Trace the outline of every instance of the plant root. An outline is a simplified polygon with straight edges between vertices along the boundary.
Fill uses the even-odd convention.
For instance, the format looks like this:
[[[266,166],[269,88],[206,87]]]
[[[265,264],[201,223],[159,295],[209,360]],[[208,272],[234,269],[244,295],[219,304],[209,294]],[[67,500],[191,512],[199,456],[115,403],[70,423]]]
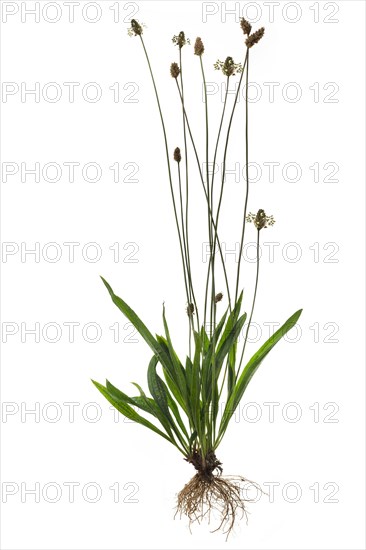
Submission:
[[[213,511],[218,516],[220,525],[211,532],[221,531],[227,535],[226,540],[232,531],[237,521],[244,518],[248,521],[248,513],[245,504],[254,500],[243,496],[246,492],[242,489],[245,482],[255,486],[257,490],[262,491],[258,485],[240,476],[222,476],[222,468],[214,453],[210,452],[203,461],[199,452],[185,459],[194,465],[197,471],[196,475],[190,480],[178,494],[176,514],[180,516],[184,515],[188,516],[190,532],[193,522],[200,524],[202,520],[207,519],[209,525]]]

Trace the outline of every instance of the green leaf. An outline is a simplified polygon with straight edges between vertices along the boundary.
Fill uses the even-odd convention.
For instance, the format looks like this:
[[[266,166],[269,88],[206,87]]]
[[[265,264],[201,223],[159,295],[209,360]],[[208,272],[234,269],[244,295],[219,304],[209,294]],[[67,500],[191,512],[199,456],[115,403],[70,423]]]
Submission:
[[[132,383],[139,391],[141,396],[134,397],[132,398],[138,407],[149,412],[157,418],[159,419],[159,414],[160,412],[154,400],[147,396],[139,384],[132,382]],[[108,382],[107,387],[108,389]]]
[[[301,309],[296,312],[270,337],[253,356],[249,361],[245,367],[236,384],[232,394],[228,400],[221,422],[219,431],[218,438],[224,434],[226,430],[231,417],[235,411],[251,379],[263,360],[270,351],[276,344],[297,322],[301,314],[302,310]]]
[[[130,419],[148,428],[158,434],[162,437],[170,442],[175,445],[175,443],[164,433],[160,430],[154,425],[143,417],[138,414],[135,410],[122,400],[118,400],[109,393],[106,387],[96,381],[92,380],[93,383],[100,392],[121,414]]]
[[[200,392],[201,372],[200,365],[202,344],[200,336],[198,332],[194,331],[195,347],[195,351],[192,370],[191,391],[190,397],[192,414],[192,423],[201,438],[202,433],[200,421]]]
[[[219,338],[223,328],[226,318],[227,310],[217,325],[215,329],[214,334],[209,341],[209,344],[207,350],[206,355],[203,361],[202,369],[203,373],[203,383],[205,383],[206,379],[205,375],[208,367],[212,360],[213,354],[215,351],[216,346],[218,347]]]
[[[193,369],[193,365],[191,360],[187,355],[186,359],[186,363],[185,368],[186,373],[185,375],[187,386],[189,396],[191,393],[192,373]]]
[[[210,341],[207,334],[204,326],[202,326],[200,335],[202,344],[201,346],[203,349],[203,355],[206,355],[209,345]]]
[[[218,352],[230,333],[231,333],[234,327],[234,326],[238,319],[241,307],[243,295],[243,291],[242,291],[239,296],[234,308],[231,312],[227,320],[227,322],[224,331],[218,344],[216,352],[217,351]]]
[[[171,431],[171,427],[169,421],[162,412],[157,403],[152,399],[147,397],[140,386],[136,383],[132,383],[139,389],[141,395],[140,399],[147,401],[147,406],[151,408],[151,412],[160,422],[166,431],[173,440],[174,437]]]
[[[185,376],[185,371],[179,360],[177,355],[174,350],[171,339],[168,326],[166,319],[165,312],[165,307],[163,304],[163,320],[167,343],[171,360],[173,364],[174,370],[176,377],[177,384],[179,388],[182,397],[186,405],[186,409],[189,410],[189,403],[187,399],[187,386]]]
[[[156,367],[159,359],[155,356],[153,356],[150,362],[147,375],[148,383],[149,390],[153,398],[168,421],[170,421],[170,415],[167,396],[164,385],[162,381],[156,372]]]
[[[138,316],[121,298],[115,295],[111,287],[107,281],[102,277],[101,278],[109,293],[111,297],[113,302],[127,318],[130,321],[153,351],[155,355],[157,355],[162,363],[163,365],[167,360],[167,356],[166,358],[158,343],[146,326]]]
[[[106,379],[106,389],[111,396],[117,401],[121,401],[129,404],[134,405],[147,412],[154,415],[151,405],[148,402],[145,395],[145,399],[141,399],[134,397],[130,397],[117,388]]]
[[[230,354],[236,345],[237,341],[246,319],[246,313],[244,313],[237,321],[230,333],[228,333],[227,337],[223,342],[215,358],[214,372],[215,376],[215,380],[213,381],[212,408],[212,416],[214,425],[216,426],[216,420],[218,413],[219,407],[218,384],[219,377],[224,360],[227,358],[228,363],[228,367],[230,370]],[[231,376],[229,369],[228,376]]]
[[[167,421],[168,422],[184,448],[188,447],[177,427],[170,413],[168,401],[169,402],[168,391],[163,381],[156,372],[156,368],[158,360],[155,355],[151,360],[148,369],[148,384],[150,393]]]
[[[216,355],[223,345],[226,340],[228,334],[232,332],[235,325],[238,319],[241,307],[243,295],[243,291],[242,290],[234,307],[229,316],[222,336],[216,350]],[[227,375],[228,394],[230,394],[233,382],[232,382],[235,377],[235,364],[237,341],[234,341],[226,360],[227,362],[225,370],[225,377]],[[216,377],[218,379],[221,369],[221,364],[220,367]],[[216,415],[218,410],[216,406]]]
[[[189,440],[189,447],[190,453],[192,450],[192,446],[195,441],[197,438],[197,431],[193,431],[193,432],[190,437]]]
[[[245,312],[237,321],[234,325],[230,332],[227,332],[227,334],[216,354],[217,376],[218,377],[223,362],[225,358],[230,352],[237,341],[246,319],[247,314]]]
[[[125,401],[130,404],[134,405],[147,412],[157,418],[169,436],[174,440],[174,438],[171,429],[170,424],[162,413],[157,404],[154,400],[146,396],[145,392],[142,389],[137,383],[133,383],[138,389],[140,393],[140,396],[133,397],[129,397],[114,386],[107,380],[106,383],[106,388],[110,395],[117,400]]]
[[[162,364],[164,377],[171,392],[176,400],[182,408],[187,415],[187,409],[185,401],[183,396],[178,385],[177,379],[176,372],[172,363],[169,356],[169,350],[167,341],[162,337],[157,335],[156,337],[159,344],[164,353],[168,358],[166,365]]]
[[[188,440],[188,433],[186,428],[180,415],[178,407],[174,399],[170,394],[167,388],[166,388],[168,399],[168,405],[173,414],[177,421],[177,422],[183,433],[186,437]]]

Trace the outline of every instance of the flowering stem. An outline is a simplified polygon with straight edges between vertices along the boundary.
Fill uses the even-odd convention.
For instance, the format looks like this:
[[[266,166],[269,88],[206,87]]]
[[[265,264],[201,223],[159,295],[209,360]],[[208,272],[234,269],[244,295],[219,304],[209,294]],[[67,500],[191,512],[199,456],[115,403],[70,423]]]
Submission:
[[[209,139],[208,116],[208,102],[206,81],[205,76],[202,59],[202,56],[199,56],[202,76],[204,88],[205,106],[205,117],[206,139],[206,183],[207,187],[206,191],[207,195],[208,213],[208,228],[210,251],[210,264],[212,264],[212,260],[214,252],[213,248],[212,233],[212,225],[211,221],[210,210],[212,211],[212,208],[210,208],[210,194],[209,171]],[[206,327],[207,305],[207,292],[208,282],[206,285],[205,301],[204,312],[204,328]],[[210,314],[210,331],[215,330],[212,327],[212,305],[211,303]],[[212,270],[212,284],[214,288],[214,273]]]
[[[189,188],[188,159],[186,132],[186,125],[184,113],[185,109],[184,104],[183,72],[182,61],[182,48],[179,48],[180,79],[182,95],[182,110],[183,124],[184,146],[185,167],[186,181],[186,199],[185,222],[185,236],[186,258],[189,288],[189,305],[193,301],[197,318],[197,329],[199,332],[199,314],[192,282],[190,258],[189,245],[188,220],[189,204]],[[182,227],[184,227],[183,216],[182,217]]]
[[[205,76],[202,59],[202,56],[199,56],[203,83],[204,87],[205,109],[205,138],[206,179],[207,207],[208,205],[207,213],[208,231],[210,250],[210,261],[212,264],[212,258],[214,253],[213,249],[212,230],[212,225],[210,212],[212,211],[210,207],[210,192],[209,169],[209,137],[208,114],[208,103],[207,88]],[[212,448],[212,425],[209,421],[210,413],[209,400],[207,399],[204,412],[205,418],[205,424],[207,431],[207,439],[208,447]],[[205,331],[206,329],[207,301],[207,284],[206,289],[204,311],[204,323],[203,325]],[[214,329],[213,324],[213,316],[212,303],[211,301],[210,314],[210,330],[212,335]],[[215,285],[214,277],[214,273],[212,270],[212,286],[214,290],[214,283]],[[212,368],[214,371],[214,367],[212,364]]]
[[[211,181],[211,211],[213,211],[214,205],[213,206],[214,185],[215,169],[218,147],[220,139],[223,122],[226,108],[228,94],[229,84],[229,75],[227,78],[226,89],[223,108],[216,142],[213,161],[213,165]],[[215,356],[215,352],[213,355],[212,378],[212,390],[213,394],[212,399],[212,403],[216,402],[215,401],[217,385],[216,381]],[[216,312],[215,289],[213,283],[212,288],[212,302],[214,310],[213,313],[213,319],[214,329],[216,326]],[[212,436],[214,442],[216,434],[216,411],[212,410],[212,416],[213,432]],[[213,252],[212,261],[210,260],[212,267],[212,280],[214,273],[214,261],[215,249]],[[213,349],[215,349],[216,344],[215,340],[215,336],[213,336]],[[208,277],[207,280],[208,283]],[[207,287],[206,290],[207,293]],[[230,295],[229,298],[230,301]]]
[[[244,241],[247,208],[249,192],[249,154],[248,147],[249,149],[248,118],[248,85],[249,63],[249,49],[248,47],[247,52],[246,84],[245,89],[246,89],[245,106],[246,116],[245,139],[246,168],[246,191],[244,207],[243,220],[242,231],[240,245],[238,262],[236,283],[235,298],[235,303],[238,295],[241,262],[242,256],[242,252]]]
[[[182,188],[180,168],[180,162],[177,163],[178,171],[179,192],[180,206],[181,223],[182,231],[182,237],[184,250],[185,262],[187,269],[188,275],[189,279],[188,261],[187,254],[187,247],[185,229],[184,222],[183,207],[182,192]],[[190,315],[189,304],[187,307],[187,311],[189,314],[189,357],[191,357],[191,334],[193,327],[192,316]],[[191,301],[191,294],[189,298]]]
[[[216,216],[215,231],[214,241],[213,246],[213,250],[215,250],[218,232],[219,217],[222,201],[226,170],[226,160],[229,140],[232,123],[236,106],[238,99],[242,81],[243,75],[247,60],[248,53],[246,53],[240,78],[230,118],[228,126],[225,144],[223,160],[223,166],[221,184],[220,194],[219,199]],[[228,366],[227,361],[228,363],[229,358],[227,358],[224,374],[223,383],[227,374]],[[214,271],[214,256],[213,254],[212,259],[213,264],[212,268]],[[221,395],[222,388],[221,387],[220,394]],[[234,302],[236,304],[236,297]]]
[[[240,91],[243,75],[245,69],[248,56],[248,50],[247,50],[243,65],[243,67],[239,81],[238,86],[233,105],[231,115],[229,121],[226,138],[224,151],[223,162],[223,166],[221,184],[220,194],[219,199],[216,216],[215,233],[213,248],[215,249],[217,237],[217,232],[219,220],[219,216],[222,202],[225,179],[226,171],[226,160],[229,140],[232,123],[238,99]],[[227,357],[226,362],[221,388],[219,394],[219,398],[220,398],[225,380],[228,372],[228,367],[229,357]],[[236,304],[237,298],[236,296],[234,304]],[[214,263],[214,255],[213,257],[213,265]],[[228,88],[228,82],[227,84],[227,90]],[[229,82],[229,76],[228,79]]]
[[[200,162],[194,140],[189,123],[188,116],[184,107],[184,113],[187,125],[188,130],[195,155],[201,181],[202,186],[208,206],[211,222],[216,231],[216,226],[208,199],[207,192],[205,186],[202,172]],[[218,246],[223,269],[226,287],[228,297],[230,313],[232,311],[229,284],[223,255],[220,240],[217,232],[217,242]],[[175,79],[180,97],[182,102],[182,97],[181,93],[177,79]],[[209,261],[211,263],[211,257]]]
[[[225,93],[224,104],[222,113],[218,132],[215,149],[213,161],[213,168],[211,182],[211,211],[213,211],[213,191],[215,172],[215,167],[216,161],[219,142],[223,123],[226,106],[227,102],[229,83],[229,77],[227,77],[226,91]]]
[[[222,201],[226,170],[226,160],[229,140],[231,128],[235,110],[237,103],[244,71],[247,62],[248,54],[248,50],[247,50],[239,82],[237,91],[235,96],[234,103],[231,114],[227,131],[223,160],[223,167],[221,185],[220,195],[219,200],[216,217],[216,227],[214,243],[214,248],[216,243],[218,225],[219,221],[219,217]],[[236,298],[235,301],[236,304]]]
[[[165,125],[160,103],[159,97],[155,81],[149,58],[143,39],[141,35],[139,35],[141,41],[148,65],[155,93],[162,126],[165,146],[169,180],[170,187],[173,206],[180,247],[181,256],[183,268],[184,280],[187,298],[188,303],[189,301],[189,296],[187,280],[185,261],[181,236],[178,219],[176,206],[173,187],[169,156],[169,153]]]
[[[256,262],[256,273],[255,286],[252,305],[251,311],[246,331],[243,347],[236,377],[235,381],[238,379],[239,373],[243,359],[246,345],[248,337],[248,334],[252,318],[255,305],[258,285],[259,273],[260,249],[259,245],[260,237],[260,231],[261,230],[257,229],[257,238],[256,255],[257,253]]]

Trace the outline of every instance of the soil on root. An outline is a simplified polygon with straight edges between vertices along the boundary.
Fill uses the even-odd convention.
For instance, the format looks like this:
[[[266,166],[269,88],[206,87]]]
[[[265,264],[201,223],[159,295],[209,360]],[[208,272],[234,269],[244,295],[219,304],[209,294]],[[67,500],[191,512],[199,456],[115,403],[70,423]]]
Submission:
[[[189,456],[186,460],[194,466],[197,471],[196,475],[190,480],[178,494],[176,515],[187,515],[189,522],[189,528],[195,522],[199,523],[206,518],[209,524],[213,513],[219,517],[219,524],[212,532],[222,530],[228,537],[232,531],[237,521],[243,518],[247,519],[246,503],[253,499],[244,497],[243,484],[247,483],[251,484],[261,491],[260,486],[240,476],[222,476],[222,463],[218,460],[213,452],[208,453],[204,459],[198,451]]]

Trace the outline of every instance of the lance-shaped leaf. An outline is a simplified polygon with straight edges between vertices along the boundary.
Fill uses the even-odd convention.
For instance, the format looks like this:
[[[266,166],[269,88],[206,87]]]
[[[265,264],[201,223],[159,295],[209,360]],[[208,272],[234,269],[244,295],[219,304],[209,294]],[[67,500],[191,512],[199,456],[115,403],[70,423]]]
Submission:
[[[172,364],[173,364],[177,382],[179,389],[183,399],[186,404],[187,411],[189,409],[189,405],[187,391],[187,386],[185,376],[185,371],[173,347],[168,326],[166,319],[165,312],[165,307],[163,304],[163,320],[166,338],[167,343]]]
[[[205,384],[201,383],[205,391],[205,401],[208,402],[211,398],[212,386],[218,381],[223,363],[226,358],[237,341],[246,319],[246,313],[244,313],[237,321],[232,328],[231,331],[223,334],[220,344],[220,348],[216,352],[214,358],[208,366],[206,380]],[[217,410],[218,403],[216,403],[216,408]],[[213,373],[216,376],[213,378]]]
[[[127,318],[133,325],[149,346],[153,350],[154,354],[158,356],[163,365],[167,362],[167,358],[164,352],[159,345],[157,341],[136,313],[119,297],[115,295],[111,287],[107,281],[102,277],[101,278],[109,293],[111,297],[113,302]]]
[[[246,312],[236,322],[231,332],[227,334],[227,337],[223,343],[212,364],[209,369],[212,369],[212,374],[215,374],[215,378],[212,379],[212,383],[209,388],[208,398],[211,398],[212,404],[212,414],[213,422],[216,426],[216,420],[218,413],[219,406],[218,385],[218,381],[222,366],[225,359],[230,353],[236,343],[246,319]],[[212,397],[210,396],[212,391]]]
[[[189,439],[189,447],[190,453],[192,450],[192,446],[195,441],[196,441],[197,437],[197,432],[195,431],[194,430]]]
[[[200,438],[203,433],[201,428],[200,411],[200,392],[201,376],[200,363],[202,346],[202,342],[200,336],[198,332],[194,331],[195,347],[195,351],[192,370],[192,377],[190,387],[190,396],[192,416],[192,424],[195,428]]]
[[[209,400],[212,390],[212,385],[216,383],[216,361],[215,350],[226,319],[227,310],[217,325],[213,335],[210,340],[206,355],[205,356],[202,363],[202,391],[203,399],[208,405]]]
[[[144,411],[149,413],[159,420],[159,421],[171,439],[174,440],[170,425],[154,400],[146,396],[145,392],[142,389],[137,383],[133,383],[138,389],[140,393],[140,396],[130,397],[125,394],[120,390],[114,386],[107,380],[106,383],[106,388],[108,392],[117,402],[122,401],[138,407]]]
[[[242,301],[243,295],[243,290],[239,296],[234,308],[230,314],[222,337],[220,342],[218,346],[218,352],[224,342],[226,334],[231,332],[237,322],[241,308]],[[236,355],[237,341],[234,342],[227,357],[227,363],[226,367],[227,371],[227,378],[228,394],[230,395],[232,390],[233,384],[234,379],[235,381],[235,363]]]
[[[141,402],[146,407],[150,408],[150,411],[160,422],[169,435],[174,439],[169,422],[167,420],[161,411],[154,399],[147,397],[143,390],[137,383],[132,383],[140,390],[140,397],[132,399],[138,404]],[[185,434],[188,440],[188,434],[180,416],[178,408],[174,400],[170,395],[167,389],[166,389],[168,396],[168,404],[184,434]]]
[[[162,364],[163,368],[163,373],[168,386],[172,394],[178,403],[182,408],[187,415],[187,407],[183,396],[177,381],[177,374],[173,365],[170,359],[169,354],[168,342],[162,336],[156,335],[156,338],[161,348],[164,352],[168,359],[167,364]]]
[[[185,425],[184,424],[182,419],[177,405],[174,399],[170,394],[167,387],[166,389],[168,398],[168,405],[174,416],[179,426],[186,437],[188,440],[188,433]]]
[[[209,341],[209,344],[206,350],[205,356],[202,364],[203,378],[204,382],[206,381],[205,372],[207,369],[209,364],[211,363],[212,357],[216,347],[218,348],[218,344],[219,340],[226,318],[227,314],[227,309],[226,311],[217,325],[213,335]]]
[[[108,392],[117,402],[120,401],[139,407],[142,410],[156,416],[154,413],[153,406],[148,400],[145,394],[140,397],[131,397],[126,394],[117,388],[110,382],[106,379],[106,388]]]
[[[148,367],[148,376],[147,374],[149,390],[152,396],[166,420],[185,449],[187,447],[187,443],[182,436],[173,419],[170,413],[168,401],[169,401],[168,395],[168,391],[163,381],[156,372],[156,368],[158,360],[156,356],[153,356]]]
[[[238,380],[231,395],[228,400],[220,425],[218,439],[224,434],[226,430],[231,417],[235,411],[251,379],[263,360],[270,351],[276,344],[297,322],[301,314],[302,310],[301,309],[296,312],[270,337],[253,356],[248,362]]]
[[[210,341],[204,326],[202,326],[200,334],[202,345],[203,353],[204,357],[207,352],[209,345]]]
[[[185,370],[185,375],[188,393],[189,397],[191,393],[192,374],[193,366],[193,365],[191,360],[187,355],[186,359]]]
[[[222,364],[226,356],[230,353],[237,341],[241,331],[244,325],[247,315],[245,312],[235,323],[232,328],[230,332],[227,333],[227,336],[222,343],[216,354],[217,376],[219,375]]]
[[[148,428],[156,433],[176,446],[176,444],[164,433],[160,430],[154,425],[146,419],[137,413],[134,409],[121,399],[122,400],[118,400],[109,393],[106,387],[96,381],[92,380],[93,383],[96,387],[101,393],[121,414],[130,419]]]
[[[232,331],[236,322],[237,322],[239,315],[241,307],[243,295],[243,291],[242,291],[239,296],[234,308],[231,312],[227,320],[227,322],[224,330],[220,340],[217,346],[217,352],[218,352],[225,341],[227,337]]]

